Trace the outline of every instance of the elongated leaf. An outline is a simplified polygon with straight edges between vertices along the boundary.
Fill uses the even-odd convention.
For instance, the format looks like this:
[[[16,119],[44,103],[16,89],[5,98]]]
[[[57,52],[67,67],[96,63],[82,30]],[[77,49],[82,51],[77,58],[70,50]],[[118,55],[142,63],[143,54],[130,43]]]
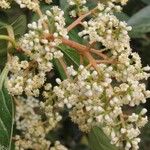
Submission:
[[[94,127],[90,133],[89,136],[89,145],[91,149],[92,150],[117,150],[117,148],[111,144],[110,145],[110,141],[109,139],[104,133],[101,129],[102,128],[97,127]]]
[[[120,12],[122,13],[118,12],[120,13],[115,13],[115,15],[119,20],[124,21],[128,21],[129,17],[126,13]]]
[[[64,54],[65,57],[67,62],[67,65],[74,65],[75,67],[79,67],[80,63],[80,57],[78,53],[73,49],[69,48],[65,46],[61,46],[59,47]]]
[[[2,16],[5,16],[3,17],[2,18],[0,14],[0,29],[3,28],[7,28],[7,26],[12,26],[12,27],[14,30],[15,37],[16,35],[19,36],[17,35],[21,36],[25,33],[27,26],[27,18],[25,14],[22,10],[18,5],[15,4],[11,7],[13,8],[8,9],[7,11],[3,11]]]
[[[53,62],[53,63],[57,70],[61,78],[62,79],[66,79],[67,77],[63,67],[62,66],[58,59],[54,59]]]
[[[68,0],[61,0],[59,1],[60,5],[60,6],[64,12],[67,11],[68,7],[69,9],[69,5],[67,1]]]
[[[62,45],[58,47],[63,53],[64,55],[65,61],[67,64],[65,65],[69,66],[72,65],[76,68],[80,67],[79,66],[80,61],[80,57],[78,53],[74,50],[63,45]],[[60,75],[61,79],[66,79],[67,77],[66,73],[62,65],[58,59],[54,59],[53,61],[54,65],[55,66],[57,70]]]
[[[27,19],[25,15],[22,15],[20,16],[11,24],[14,30],[15,36],[22,36],[25,32],[26,31]]]
[[[148,6],[142,9],[131,17],[128,21],[128,24],[134,26],[136,26],[142,24],[146,24],[150,22],[150,6]]]
[[[128,25],[132,26],[133,29],[130,33],[131,37],[133,35],[131,34],[136,35],[145,33],[150,32],[150,6],[148,6],[144,8],[138,12],[129,19],[127,23],[128,23]]]
[[[13,102],[11,96],[9,95],[4,83],[4,78],[6,76],[7,72],[8,71],[4,70],[1,75],[0,77],[0,81],[3,81],[3,82],[0,83],[1,84],[0,87],[1,87],[0,90],[0,145],[5,147],[9,150],[12,150],[11,146],[12,140],[13,126],[14,118],[13,120],[14,115],[13,106]]]
[[[0,15],[0,34],[3,35],[8,35],[8,31],[7,30],[8,28],[12,28],[14,32],[15,37],[17,37],[17,38],[21,36],[25,33],[27,24],[27,20],[25,15],[22,13],[20,13],[20,9],[15,7],[14,7],[13,11],[11,10],[7,11],[9,12],[4,12],[1,14]],[[6,41],[0,40],[0,67],[3,67],[5,64],[7,60],[7,54],[8,46],[8,42]]]
[[[8,46],[7,41],[1,40],[0,40],[0,68],[3,68],[4,67],[7,60],[7,44]],[[4,35],[7,34],[7,33],[6,29],[2,28],[4,29],[0,30],[0,34]]]

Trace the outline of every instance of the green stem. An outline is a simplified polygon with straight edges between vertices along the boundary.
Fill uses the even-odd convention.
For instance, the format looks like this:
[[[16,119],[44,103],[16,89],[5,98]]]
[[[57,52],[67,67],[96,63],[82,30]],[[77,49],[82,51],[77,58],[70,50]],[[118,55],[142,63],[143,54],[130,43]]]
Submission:
[[[17,48],[17,45],[14,39],[13,39],[8,36],[4,35],[0,35],[0,40],[6,40],[10,42],[11,42],[12,45],[16,48]]]
[[[3,85],[4,82],[6,78],[9,71],[8,67],[7,63],[0,75],[0,91],[2,89]]]
[[[11,39],[15,41],[14,31],[12,26],[8,25],[6,28],[8,33],[8,35]],[[8,45],[8,49],[11,48],[12,44],[11,46],[11,42],[9,42]]]

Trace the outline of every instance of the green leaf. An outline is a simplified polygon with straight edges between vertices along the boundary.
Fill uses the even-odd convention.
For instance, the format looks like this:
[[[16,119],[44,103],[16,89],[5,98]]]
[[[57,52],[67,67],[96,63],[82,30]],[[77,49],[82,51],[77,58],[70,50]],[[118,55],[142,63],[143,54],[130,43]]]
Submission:
[[[15,6],[14,8],[9,10],[5,12],[5,11],[0,13],[0,35],[8,35],[7,29],[10,28],[12,28],[14,32],[15,38],[19,38],[21,36],[26,32],[27,20],[26,16],[23,13],[20,8],[19,8]],[[8,46],[8,42],[6,41],[0,40],[0,67],[2,68],[5,64],[7,60],[7,54]]]
[[[3,68],[7,60],[7,44],[8,46],[7,41],[1,40],[0,40],[0,68]],[[0,29],[0,35],[6,35],[7,33],[6,29],[2,29],[1,31]]]
[[[69,5],[67,1],[68,0],[60,0],[60,2],[59,0],[60,6],[65,13],[69,7]]]
[[[149,4],[150,4],[150,0],[142,0],[144,3]]]
[[[67,64],[68,65],[74,65],[74,67],[79,67],[80,63],[80,55],[73,49],[69,48],[65,46],[59,46],[59,47],[63,53],[65,57]]]
[[[88,140],[89,138],[89,145],[91,149],[92,150],[117,150],[117,149],[114,145],[110,144],[110,140],[109,139],[104,133],[101,128],[97,127],[94,127],[91,132],[90,131],[88,138],[89,136]]]
[[[22,15],[20,16],[11,24],[13,28],[15,35],[15,36],[19,36],[19,37],[23,35],[26,31],[27,21],[27,19],[25,15]]]
[[[138,38],[139,36],[139,38],[145,35],[145,33],[150,32],[150,22],[149,24],[145,24],[145,25],[142,24],[138,26],[133,27],[132,31],[129,32],[130,37],[134,38]]]
[[[150,6],[148,6],[144,8],[135,14],[129,19],[127,23],[128,23],[128,25],[132,26],[133,29],[130,33],[131,37],[133,34],[134,36],[139,35],[139,36],[145,33],[150,32]]]
[[[5,17],[1,17],[1,14],[0,17],[0,30],[3,26],[3,28],[7,28],[7,26],[12,26],[12,27],[14,30],[15,37],[16,35],[18,39],[18,36],[22,36],[26,31],[27,27],[27,18],[25,14],[19,6],[15,4],[16,5],[11,6],[13,7],[11,8],[6,11],[5,10],[2,12],[2,16],[6,16]]]
[[[54,59],[53,62],[53,63],[61,78],[62,80],[63,78],[63,80],[67,78],[66,74],[63,67],[62,66],[58,59]]]
[[[8,92],[6,88],[6,85],[4,84],[5,78],[8,72],[5,68],[1,74],[0,77],[1,84],[0,87],[1,87],[0,90],[0,145],[5,147],[9,150],[12,150],[11,146],[12,140],[13,127],[14,119],[13,102],[11,97]]]
[[[118,12],[120,13],[115,13],[115,15],[119,20],[124,21],[128,21],[129,17],[126,13],[120,12],[122,13]]]

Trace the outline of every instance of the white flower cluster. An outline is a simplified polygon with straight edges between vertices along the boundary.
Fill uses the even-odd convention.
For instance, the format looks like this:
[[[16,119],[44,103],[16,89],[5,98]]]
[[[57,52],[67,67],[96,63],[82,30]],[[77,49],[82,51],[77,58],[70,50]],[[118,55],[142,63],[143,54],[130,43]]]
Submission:
[[[56,141],[54,146],[49,149],[52,150],[69,150],[67,148],[62,145],[61,145],[59,141]]]
[[[68,0],[69,5],[79,5],[80,6],[86,4],[87,1],[85,0]]]
[[[62,118],[59,113],[60,112],[55,111],[57,112],[54,112],[53,101],[54,95],[52,91],[52,85],[49,83],[48,83],[44,86],[43,97],[44,95],[45,102],[41,102],[40,104],[42,109],[43,109],[45,114],[47,117],[48,121],[51,126],[50,129],[53,129]]]
[[[18,5],[19,3],[20,8],[27,8],[31,10],[36,11],[39,7],[39,1],[37,0],[38,1],[32,0],[14,0]],[[5,9],[6,9],[10,8],[10,4],[9,0],[1,0],[0,3],[0,8]],[[44,0],[46,4],[47,3],[49,4],[52,3],[52,0]]]
[[[114,72],[114,77],[119,81],[134,83],[134,87],[136,85],[138,88],[138,83],[137,81],[141,80],[145,80],[146,78],[146,81],[149,77],[149,73],[148,75],[147,71],[150,71],[150,67],[148,66],[142,68],[141,59],[138,54],[134,52],[134,53],[126,51],[127,52],[124,52],[119,55],[118,56],[118,62],[119,62],[116,66],[116,70]],[[128,57],[130,56],[131,58]]]
[[[117,3],[121,3],[119,4],[124,5],[129,1],[127,0],[108,0],[104,1],[106,0],[102,1],[104,0],[99,0],[101,4],[102,3],[110,5],[108,4],[112,3],[110,4],[115,3],[116,4]],[[80,6],[82,6],[86,4],[87,2],[87,0],[68,0],[69,5],[74,6],[75,5],[79,7]]]
[[[111,0],[111,2],[120,3],[123,5],[124,5],[129,1],[127,0]]]
[[[97,72],[94,68],[87,69],[83,66],[80,66],[78,71],[75,71],[72,66],[67,69],[72,78],[61,81],[58,79],[56,80],[59,85],[54,87],[53,92],[57,95],[57,100],[54,107],[59,108],[64,108],[65,106],[70,110],[69,114],[73,122],[78,124],[80,129],[85,132],[89,132],[93,126],[103,126],[104,131],[108,137],[111,137],[111,142],[117,146],[122,147],[126,147],[125,150],[129,150],[131,147],[136,150],[138,149],[138,143],[141,141],[137,137],[140,133],[140,128],[144,126],[147,122],[147,117],[143,116],[146,112],[144,108],[141,113],[129,115],[125,114],[124,110],[124,106],[127,105],[133,106],[138,105],[142,102],[142,103],[146,103],[146,98],[150,97],[150,91],[147,91],[144,84],[140,83],[136,80],[138,79],[125,82],[120,82],[116,80],[116,86],[113,82],[112,78],[114,78],[113,73],[115,70],[115,65],[114,67],[103,64],[97,66]],[[125,146],[122,144],[125,143]]]
[[[26,61],[20,61],[18,57],[16,56],[12,56],[8,63],[9,69],[11,73],[8,82],[8,88],[11,94],[14,95],[22,95],[22,94],[24,91],[26,95],[31,96],[39,96],[39,90],[43,85],[45,81],[45,75],[42,71],[37,73],[35,73],[36,69],[36,64],[31,62],[31,61],[29,62],[25,60]]]
[[[49,33],[49,31],[44,29],[43,28],[42,21],[40,20],[39,19],[38,23],[34,22],[33,23],[28,25],[28,26],[30,29],[30,31],[24,35],[20,41],[20,43],[19,43],[21,48],[27,56],[29,56],[31,60],[33,60],[37,62],[38,64],[38,69],[42,71],[47,72],[51,71],[52,67],[52,63],[50,62],[54,57],[57,58],[62,57],[62,53],[55,48],[55,46],[59,45],[60,41],[58,40],[53,41],[55,42],[50,42],[46,39],[41,36],[44,36],[44,33]],[[44,20],[47,20],[47,17],[45,16]]]
[[[42,119],[40,115],[35,111],[41,111],[39,110],[38,110],[40,105],[38,100],[37,100],[32,97],[28,97],[27,99],[22,99],[24,98],[19,99],[19,104],[20,105],[16,106],[16,128],[21,131],[23,135],[16,135],[16,143],[15,141],[16,150],[25,149],[29,149],[27,148],[34,149],[38,149],[42,150],[46,149],[50,146],[50,142],[45,139],[46,133],[46,127],[42,121]]]
[[[36,11],[39,7],[38,1],[30,0],[13,0],[18,4],[19,4],[21,8],[27,8],[31,10]]]
[[[99,0],[101,2],[106,3],[104,4],[109,3],[115,3],[113,4],[121,3],[119,4],[124,5],[129,1],[127,0],[101,0],[103,1]]]
[[[17,150],[34,149],[45,150],[50,148],[48,147],[51,147],[50,150],[68,150],[62,145],[61,145],[59,141],[57,141],[55,142],[55,146],[51,146],[51,142],[48,140],[46,140],[46,135],[53,127],[51,126],[52,124],[46,120],[44,122],[42,119],[42,115],[40,107],[40,101],[32,97],[29,97],[26,99],[19,97],[19,105],[16,106],[16,126],[17,130],[21,131],[21,135],[16,135],[15,138],[15,149]],[[55,120],[57,118],[54,116],[53,120]]]
[[[68,3],[69,5],[75,7],[70,11],[70,15],[73,17],[77,17],[77,15],[78,15],[88,12],[88,7],[85,6],[85,5],[87,2],[87,0],[68,0]]]
[[[8,0],[1,0],[0,3],[0,8],[5,9],[10,8],[10,4]]]
[[[64,27],[65,25],[65,21],[63,17],[63,11],[61,11],[58,7],[54,6],[53,8],[52,6],[52,11],[54,18],[56,27],[56,31],[52,34],[55,38],[54,40],[50,41],[44,38],[45,34],[49,34],[50,32],[49,30],[44,28],[43,25],[45,21],[49,21],[47,16],[46,15],[42,18],[38,20],[38,21],[28,25],[29,29],[30,29],[28,33],[27,33],[20,39],[19,44],[20,48],[28,58],[30,60],[26,61],[20,61],[18,57],[16,56],[11,58],[9,64],[9,68],[12,73],[8,82],[9,90],[10,91],[12,95],[21,95],[24,91],[26,95],[31,96],[39,96],[39,90],[43,85],[46,79],[45,80],[46,73],[51,71],[53,67],[52,60],[55,58],[59,58],[63,57],[63,53],[59,50],[58,51],[57,47],[61,42],[61,41],[58,36],[64,36],[62,37],[68,38],[67,31]],[[49,11],[47,11],[47,15],[48,14],[52,13]]]
[[[39,22],[33,22],[33,23],[28,25],[28,26],[30,29],[29,33],[25,34],[23,38],[22,38],[20,42],[20,46],[25,53],[29,56],[30,56],[30,59],[35,60],[38,62],[40,69],[48,71],[50,71],[50,61],[54,58],[59,58],[63,56],[63,54],[56,48],[61,42],[62,41],[58,38],[56,37],[61,36],[68,38],[67,31],[64,26],[65,26],[65,20],[63,16],[64,13],[56,6],[54,6],[51,8],[52,12],[48,11],[46,11],[47,16],[46,15],[37,21]],[[43,25],[45,21],[46,22],[49,22],[49,18],[48,17],[54,17],[54,22],[56,29],[54,32],[55,33],[52,33],[55,38],[54,41],[49,41],[44,38],[45,34],[49,34],[51,30],[52,29],[44,29]],[[54,27],[49,27],[52,28]]]
[[[54,34],[55,37],[59,37],[57,36],[59,35],[67,39],[69,38],[67,34],[68,34],[66,27],[65,29],[66,22],[65,24],[64,12],[57,6],[53,6],[51,9],[52,11],[47,10],[46,13],[49,18],[50,16],[50,20],[53,20],[54,24],[56,28],[56,30]]]
[[[80,32],[79,35],[80,36],[89,39],[90,43],[97,42],[103,43],[101,44],[107,48],[105,49],[111,49],[114,53],[114,54],[119,52],[126,51],[127,48],[128,50],[129,45],[129,41],[130,39],[127,32],[131,30],[131,27],[128,27],[126,23],[118,20],[114,15],[109,12],[111,9],[111,8],[108,10],[109,7],[106,8],[102,6],[104,5],[99,4],[97,9],[101,9],[101,12],[95,18],[91,18],[89,21],[85,21],[84,20],[83,25],[85,29]]]
[[[87,3],[87,0],[68,0],[69,5],[71,6],[75,6],[75,7],[71,12],[70,10],[70,15],[73,17],[77,17],[77,14],[80,15],[88,12],[89,8],[84,5]],[[107,8],[106,10],[109,11],[112,9],[119,10],[121,10],[121,6],[117,4],[125,5],[126,4],[128,0],[103,0],[105,1],[101,0],[100,1],[101,7],[103,4],[108,7]]]

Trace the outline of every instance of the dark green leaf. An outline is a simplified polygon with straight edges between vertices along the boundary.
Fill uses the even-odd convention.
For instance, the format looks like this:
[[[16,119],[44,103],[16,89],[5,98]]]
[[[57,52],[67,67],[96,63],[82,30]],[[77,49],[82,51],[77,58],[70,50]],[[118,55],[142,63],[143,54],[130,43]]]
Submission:
[[[1,40],[0,40],[0,68],[3,68],[7,60],[7,44],[8,46],[7,41]],[[7,33],[6,29],[4,28],[0,30],[0,35],[6,35]]]
[[[61,0],[59,1],[60,5],[60,6],[65,13],[66,11],[69,7],[69,5],[67,1],[68,0]]]
[[[132,31],[129,32],[130,37],[135,38],[139,38],[145,35],[145,33],[150,32],[150,24],[144,24],[146,25],[141,24],[141,25],[133,27]]]
[[[13,102],[11,97],[8,93],[8,92],[4,83],[6,75],[7,75],[7,71],[6,69],[5,71],[6,67],[1,74],[0,79],[1,83],[0,88],[1,86],[0,91],[0,145],[5,147],[9,150],[13,150],[11,148],[12,139],[13,127],[14,118],[13,120],[14,115],[13,108]]]
[[[128,21],[129,17],[128,15],[122,12],[123,13],[118,12],[120,13],[115,13],[115,15],[119,20],[124,21]]]
[[[56,69],[58,72],[61,78],[62,79],[66,79],[67,77],[63,67],[62,66],[58,59],[54,59],[53,62],[53,63],[56,68]]]
[[[109,139],[104,133],[101,128],[97,127],[94,127],[90,133],[89,136],[89,145],[91,149],[92,150],[117,150],[117,149],[114,145],[110,144],[110,140]]]
[[[25,14],[22,10],[18,5],[13,5],[12,8],[7,10],[8,11],[3,11],[2,16],[6,16],[5,17],[1,17],[0,15],[0,30],[3,27],[7,28],[7,26],[12,26],[13,30],[14,28],[14,33],[16,37],[21,36],[25,33],[27,26],[27,18]]]
[[[19,36],[20,37],[21,36],[26,32],[27,20],[25,15],[22,15],[20,16],[11,24],[13,28],[15,35],[15,36]]]
[[[70,65],[74,65],[75,67],[79,67],[80,63],[80,55],[74,50],[65,46],[60,46],[61,51],[63,52],[66,59],[67,60],[67,64]]]
[[[8,28],[12,28],[14,30],[14,34],[17,38],[21,36],[25,33],[27,24],[27,20],[25,15],[22,13],[20,13],[20,9],[19,8],[15,8],[17,9],[14,9],[14,11],[10,10],[8,12],[4,12],[3,11],[2,16],[6,16],[2,18],[0,14],[0,34],[3,35],[8,35],[8,31],[7,30]],[[7,58],[7,50],[8,42],[6,41],[1,40],[0,43],[0,67],[3,67],[5,65]]]
[[[130,33],[131,37],[133,35],[142,35],[144,33],[150,32],[150,6],[148,6],[144,8],[138,12],[129,19],[127,23],[128,23],[128,25],[132,26],[133,29]]]

